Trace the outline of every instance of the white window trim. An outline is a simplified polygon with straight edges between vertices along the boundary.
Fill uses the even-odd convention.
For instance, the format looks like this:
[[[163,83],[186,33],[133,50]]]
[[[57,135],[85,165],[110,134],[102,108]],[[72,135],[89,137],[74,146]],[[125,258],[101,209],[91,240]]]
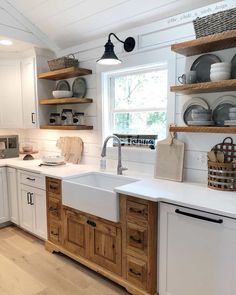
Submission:
[[[148,72],[152,70],[168,70],[168,63],[166,62],[159,63],[137,67],[133,67],[116,71],[106,72],[108,73],[103,73],[103,111],[102,117],[103,117],[102,123],[103,129],[103,141],[107,135],[112,134],[111,126],[113,126],[113,113],[126,112],[130,111],[127,109],[119,109],[115,110],[114,105],[114,93],[112,90],[115,88],[110,86],[114,83],[115,77],[125,76],[129,74],[133,74],[143,72]],[[132,109],[132,112],[142,112],[155,111],[159,112],[163,111],[167,111],[167,107],[165,108],[142,108]],[[140,149],[149,150],[146,148],[138,148]],[[104,123],[108,121],[108,124]],[[130,147],[126,148],[130,150]]]

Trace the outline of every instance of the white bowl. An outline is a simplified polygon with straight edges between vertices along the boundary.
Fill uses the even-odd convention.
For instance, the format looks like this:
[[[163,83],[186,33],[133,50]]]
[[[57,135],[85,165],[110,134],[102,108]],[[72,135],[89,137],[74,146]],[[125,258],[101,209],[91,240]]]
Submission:
[[[32,152],[33,150],[33,146],[31,145],[24,145],[26,146],[22,146],[23,153],[24,152]]]
[[[231,73],[229,72],[219,72],[215,73],[210,73],[210,77],[211,81],[217,81],[226,80],[230,79],[231,75]]]
[[[43,162],[48,163],[60,163],[64,162],[64,156],[57,155],[59,156],[43,156],[42,158]]]
[[[64,91],[60,90],[56,90],[52,92],[54,98],[63,98],[72,97],[73,93],[72,91],[68,91],[62,90]]]
[[[229,116],[230,120],[236,120],[236,112],[232,112],[232,114],[230,111]]]
[[[235,113],[236,111],[236,107],[233,107],[229,109],[230,114],[231,113]]]
[[[224,66],[229,67],[231,67],[231,63],[225,62],[218,62],[220,63],[215,63],[211,65],[211,68],[215,68]]]
[[[192,113],[192,119],[195,121],[210,121],[212,116],[211,114],[207,113],[202,113],[196,114]]]

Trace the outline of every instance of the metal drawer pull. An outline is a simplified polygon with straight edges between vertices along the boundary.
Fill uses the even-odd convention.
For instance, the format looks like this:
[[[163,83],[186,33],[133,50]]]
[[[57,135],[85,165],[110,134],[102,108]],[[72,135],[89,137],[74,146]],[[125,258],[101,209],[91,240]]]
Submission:
[[[26,179],[31,181],[35,181],[35,178],[33,178],[27,177]]]
[[[136,272],[131,268],[128,270],[133,274],[137,276],[141,276],[141,273],[140,272]]]
[[[210,222],[221,224],[223,223],[223,220],[221,219],[215,219],[211,218],[198,215],[182,211],[178,209],[177,209],[174,211],[178,214],[179,214],[193,218],[194,218]]]
[[[51,234],[55,236],[59,236],[59,233],[55,233],[52,231],[51,230]]]
[[[27,204],[30,204],[30,192],[28,192],[27,195]]]
[[[55,212],[58,211],[58,208],[49,207],[49,211],[51,212]]]
[[[30,197],[30,205],[34,205],[32,197],[33,195],[33,193],[29,193]]]
[[[49,187],[50,189],[54,190],[58,189],[58,188],[57,184],[56,186],[54,186],[50,184]]]
[[[142,210],[136,209],[131,207],[130,209],[129,207],[129,211],[137,214],[143,214],[144,212],[144,210]]]
[[[130,236],[130,239],[135,242],[141,244],[142,242],[142,240],[140,239],[138,239],[132,236]]]
[[[87,224],[92,225],[90,226],[96,227],[96,223],[93,221],[87,220]]]
[[[35,113],[33,111],[31,114],[31,120],[32,124],[35,124],[36,123],[34,119],[34,117]]]

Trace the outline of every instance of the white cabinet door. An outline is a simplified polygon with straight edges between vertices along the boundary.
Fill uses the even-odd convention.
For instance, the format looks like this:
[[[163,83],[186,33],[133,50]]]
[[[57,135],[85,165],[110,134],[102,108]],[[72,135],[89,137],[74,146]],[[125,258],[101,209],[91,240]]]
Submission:
[[[21,61],[21,77],[22,91],[23,113],[23,122],[24,128],[33,128],[37,127],[37,107],[36,103],[35,74],[35,59],[33,56],[32,58],[28,58]]]
[[[160,267],[159,283],[160,287],[159,291],[160,295],[236,295],[236,220],[185,208],[164,204],[160,204],[160,251],[159,255]]]
[[[20,211],[20,226],[30,232],[34,232],[34,208],[31,204],[30,199],[31,195],[31,187],[23,185],[20,185],[20,205],[19,203]]]
[[[19,184],[20,198],[20,205],[19,203],[20,211],[20,226],[26,230],[44,239],[48,238],[47,237],[47,227],[46,204],[46,194],[44,190],[32,187],[24,184]]]
[[[6,169],[4,168],[0,168],[0,223],[3,223],[9,221],[9,207],[7,191],[7,184]]]
[[[10,213],[10,220],[14,223],[18,225],[19,223],[19,210],[18,201],[17,182],[17,174],[16,169],[7,167],[7,174],[8,192],[9,205]]]
[[[34,233],[38,236],[44,239],[48,238],[47,237],[47,225],[46,206],[46,193],[44,190],[36,189],[31,189],[32,193],[32,202],[34,205]]]
[[[23,128],[22,109],[21,83],[20,62],[12,60],[0,60],[0,89],[1,93],[0,98],[0,114],[1,118],[0,127],[3,128]]]

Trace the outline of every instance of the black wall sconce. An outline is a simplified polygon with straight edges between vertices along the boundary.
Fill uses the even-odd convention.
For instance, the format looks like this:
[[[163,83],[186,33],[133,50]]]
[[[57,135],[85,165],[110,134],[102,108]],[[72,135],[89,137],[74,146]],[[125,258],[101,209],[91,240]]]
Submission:
[[[135,40],[133,37],[129,37],[124,41],[120,40],[114,33],[110,33],[108,37],[108,40],[106,44],[104,45],[105,49],[103,56],[98,60],[97,59],[97,63],[104,65],[116,65],[121,63],[121,60],[119,60],[114,51],[114,46],[112,42],[111,41],[111,36],[113,36],[120,42],[124,44],[124,49],[126,52],[130,52],[134,49],[135,45]]]

